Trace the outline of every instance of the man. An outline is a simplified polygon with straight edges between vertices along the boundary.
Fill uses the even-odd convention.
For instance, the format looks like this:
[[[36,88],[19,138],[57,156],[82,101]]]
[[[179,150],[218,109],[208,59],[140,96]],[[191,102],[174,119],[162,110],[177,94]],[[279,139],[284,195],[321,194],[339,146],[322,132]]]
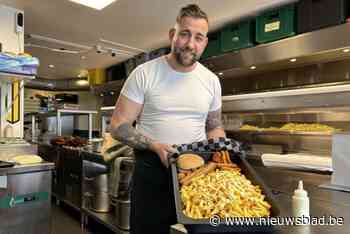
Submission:
[[[221,88],[217,76],[201,65],[198,61],[208,42],[208,17],[197,5],[188,5],[180,10],[175,26],[169,32],[169,37],[171,44],[171,52],[167,55],[148,62],[139,66],[131,73],[124,86],[118,99],[111,121],[111,133],[114,138],[134,148],[136,158],[131,199],[131,217],[130,222],[132,234],[147,233],[169,233],[169,226],[176,222],[175,211],[168,171],[168,154],[174,152],[172,145],[186,144],[204,140],[208,138],[226,137],[221,122]],[[132,128],[132,122],[137,121],[136,128]]]

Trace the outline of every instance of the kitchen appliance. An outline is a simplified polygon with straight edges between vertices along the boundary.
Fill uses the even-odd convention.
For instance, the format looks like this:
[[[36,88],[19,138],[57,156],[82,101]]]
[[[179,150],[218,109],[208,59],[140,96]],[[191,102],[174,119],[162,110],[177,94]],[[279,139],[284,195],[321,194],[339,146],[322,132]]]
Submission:
[[[11,163],[0,162],[0,233],[15,233],[38,234],[45,234],[50,233],[51,225],[51,187],[52,171],[54,167],[53,163],[45,163],[18,166]],[[37,150],[35,146],[22,144],[15,144],[9,143],[0,147],[0,160],[5,161],[18,155],[36,154]]]

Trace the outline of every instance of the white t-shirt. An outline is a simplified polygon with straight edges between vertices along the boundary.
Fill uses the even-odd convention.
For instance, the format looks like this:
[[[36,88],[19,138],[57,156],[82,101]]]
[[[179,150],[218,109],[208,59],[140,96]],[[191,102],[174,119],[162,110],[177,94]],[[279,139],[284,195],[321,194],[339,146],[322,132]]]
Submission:
[[[159,142],[169,144],[186,144],[206,139],[206,134],[205,125],[208,112],[218,110],[221,106],[221,87],[217,76],[198,62],[194,70],[190,72],[183,73],[173,70],[164,56],[138,66],[130,75],[125,83],[121,93],[129,99],[135,102],[143,105],[143,109],[138,119],[136,128],[146,136]]]

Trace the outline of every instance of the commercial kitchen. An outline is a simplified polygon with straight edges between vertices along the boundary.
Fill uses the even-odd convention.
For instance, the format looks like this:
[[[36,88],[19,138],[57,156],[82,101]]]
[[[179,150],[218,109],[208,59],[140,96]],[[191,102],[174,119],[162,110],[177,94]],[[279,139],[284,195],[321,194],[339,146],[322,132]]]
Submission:
[[[187,209],[181,184],[179,164],[176,160],[170,161],[178,223],[169,227],[170,233],[176,234],[187,233],[349,233],[350,223],[350,90],[350,0],[249,0],[147,1],[125,0],[103,1],[64,0],[60,1],[22,0],[0,0],[0,234],[113,233],[130,233],[130,200],[132,177],[135,160],[133,149],[117,140],[111,148],[104,148],[104,143],[110,139],[109,125],[116,101],[127,77],[137,66],[170,53],[168,31],[174,24],[179,9],[187,4],[196,3],[209,15],[210,27],[207,46],[199,61],[218,76],[222,90],[222,121],[229,144],[223,146],[205,147],[205,153],[218,160],[216,166],[235,162],[221,169],[240,171],[262,194],[270,209],[270,218],[275,218],[275,224],[261,225],[235,224],[230,226],[222,220],[217,225],[207,216],[191,216],[191,209]],[[281,217],[296,217],[294,199],[299,194],[304,195],[305,209],[309,211],[308,221],[302,225],[285,223]],[[300,182],[307,193],[296,190]],[[232,141],[239,145],[230,148]]]

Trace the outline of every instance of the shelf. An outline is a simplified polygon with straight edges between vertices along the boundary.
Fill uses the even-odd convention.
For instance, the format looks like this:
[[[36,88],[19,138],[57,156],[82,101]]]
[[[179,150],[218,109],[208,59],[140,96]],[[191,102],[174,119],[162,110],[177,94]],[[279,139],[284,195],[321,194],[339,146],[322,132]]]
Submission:
[[[98,222],[104,225],[111,230],[117,233],[118,233],[122,230],[118,228],[115,222],[115,218],[114,214],[110,212],[108,213],[98,213],[90,210],[86,208],[81,208],[82,212],[86,214],[88,216],[92,218]]]
[[[35,79],[35,76],[33,75],[16,74],[15,73],[1,72],[0,70],[0,81],[3,80],[10,81],[27,80],[31,80]]]
[[[350,105],[350,84],[340,84],[340,85],[316,87],[267,92],[237,95],[222,96],[223,105],[222,109],[224,113],[233,112],[240,113],[273,111],[305,109],[310,108],[324,108],[348,106]]]
[[[258,131],[252,130],[225,130],[229,133],[233,133],[247,135],[275,135],[279,136],[283,135],[290,136],[322,136],[329,137],[333,135],[339,133],[343,133],[340,131],[331,132],[329,131],[319,132],[315,132],[295,131],[277,131],[262,130]]]
[[[54,195],[55,199],[57,199],[59,201],[64,203],[69,206],[75,210],[79,212],[81,212],[81,208],[76,205],[72,202],[64,198],[63,198],[59,195],[53,192],[51,193],[53,197]]]
[[[97,111],[89,110],[78,110],[60,109],[56,110],[58,111],[42,112],[36,112],[26,113],[25,116],[34,116],[32,115],[39,116],[48,117],[57,116],[58,113],[62,114],[61,115],[61,116],[78,115],[82,115],[97,114]]]
[[[26,116],[30,116],[49,117],[56,117],[57,131],[56,129],[57,136],[61,136],[62,126],[62,116],[72,116],[87,115],[88,117],[88,125],[89,137],[87,138],[91,139],[92,137],[92,129],[93,125],[92,120],[92,116],[93,114],[97,114],[97,111],[91,110],[77,110],[61,109],[57,109],[59,110],[43,113],[36,112],[30,113],[26,113],[25,117]],[[35,129],[35,117],[33,117],[32,120],[32,129]],[[35,135],[33,131],[32,135]]]

